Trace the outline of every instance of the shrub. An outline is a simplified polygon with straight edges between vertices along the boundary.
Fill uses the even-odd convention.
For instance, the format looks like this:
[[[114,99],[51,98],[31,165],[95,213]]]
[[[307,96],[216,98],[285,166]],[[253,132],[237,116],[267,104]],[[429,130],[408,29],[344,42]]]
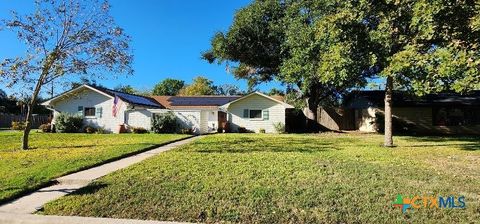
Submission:
[[[259,129],[259,133],[266,133],[266,130],[264,128],[260,128],[262,129]]]
[[[273,124],[273,125],[277,133],[285,133],[285,124],[281,122],[276,122],[274,123]]]
[[[109,133],[106,129],[102,127],[98,127],[95,133],[98,134],[108,134]]]
[[[11,129],[14,130],[23,130],[27,127],[26,126],[25,122],[19,121],[17,122],[12,122],[11,125]]]
[[[172,112],[166,112],[168,113],[156,114],[152,117],[152,126],[151,130],[156,133],[175,133],[177,126],[176,117],[174,113]]]
[[[84,128],[84,132],[90,134],[96,133],[97,132],[96,128],[95,128],[91,126],[87,126]]]
[[[45,124],[43,124],[39,126],[39,129],[43,131],[41,132],[47,133],[52,132],[52,128],[51,124],[47,123]]]
[[[73,133],[80,132],[83,125],[83,120],[82,116],[78,115],[73,115],[65,113],[60,113],[56,118],[56,126],[56,131],[62,133]]]
[[[180,130],[180,134],[193,134],[193,130],[190,128],[184,128]]]
[[[255,133],[251,130],[249,130],[244,127],[239,127],[238,130],[239,133]]]
[[[134,132],[132,133],[139,134],[144,134],[149,132],[144,128],[142,127],[133,127],[132,131]]]

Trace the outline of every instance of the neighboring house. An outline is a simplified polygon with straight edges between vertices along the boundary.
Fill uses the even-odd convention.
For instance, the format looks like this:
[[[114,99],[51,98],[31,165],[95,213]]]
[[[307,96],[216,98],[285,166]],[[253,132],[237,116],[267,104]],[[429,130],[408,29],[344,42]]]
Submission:
[[[401,92],[394,92],[392,109],[394,118],[394,129],[413,133],[428,134],[480,134],[480,91],[474,91],[473,93],[465,95],[451,93],[431,94],[421,97],[409,96]],[[385,91],[354,91],[345,98],[343,107],[335,109],[327,108],[321,108],[319,112],[319,116],[318,120],[320,124],[334,130],[357,130],[367,132],[376,132],[383,129],[384,103]]]
[[[120,125],[125,125],[129,127],[141,127],[151,129],[151,120],[154,114],[166,113],[170,111],[174,113],[181,128],[190,128],[197,134],[202,134],[216,132],[219,127],[225,128],[227,124],[232,131],[238,131],[239,126],[258,133],[259,129],[265,129],[267,133],[275,132],[273,124],[280,122],[285,124],[285,109],[294,108],[278,97],[273,97],[257,92],[244,96],[153,96],[149,97],[134,95],[94,86],[83,85],[42,103],[54,112],[53,124],[55,122],[55,118],[60,113],[78,114],[84,117],[84,124],[101,128],[118,134]]]

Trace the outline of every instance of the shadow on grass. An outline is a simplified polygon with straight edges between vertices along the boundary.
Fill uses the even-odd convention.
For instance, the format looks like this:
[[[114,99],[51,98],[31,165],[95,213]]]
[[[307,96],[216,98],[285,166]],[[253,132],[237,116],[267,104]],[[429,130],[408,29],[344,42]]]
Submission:
[[[415,137],[411,139],[417,142],[432,143],[430,144],[407,145],[409,147],[432,147],[436,146],[443,147],[458,147],[463,150],[473,151],[480,150],[480,136],[424,136],[420,137]]]
[[[71,195],[80,195],[78,196],[85,195],[94,194],[100,190],[104,188],[109,186],[108,184],[104,183],[94,182],[70,194]]]
[[[230,142],[226,143],[224,142],[220,145],[213,145],[209,142],[197,142],[193,144],[194,152],[207,153],[243,153],[266,152],[288,152],[311,153],[319,152],[323,151],[342,150],[334,145],[336,144],[325,142],[316,142],[301,140],[290,139],[286,142],[265,141],[246,139],[248,140],[236,142]]]

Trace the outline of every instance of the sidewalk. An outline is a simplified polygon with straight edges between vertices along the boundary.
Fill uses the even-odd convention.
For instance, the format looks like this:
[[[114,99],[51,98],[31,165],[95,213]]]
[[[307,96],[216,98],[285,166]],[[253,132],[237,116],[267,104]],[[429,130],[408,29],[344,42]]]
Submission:
[[[39,221],[38,223],[52,223],[52,217],[48,218],[49,216],[30,215],[28,216],[16,215],[19,214],[31,214],[41,209],[43,205],[86,186],[94,180],[101,177],[139,162],[163,152],[167,151],[179,146],[194,141],[202,136],[197,136],[172,143],[135,155],[128,157],[96,167],[61,177],[57,179],[58,184],[38,190],[30,194],[15,200],[9,203],[0,206],[0,223],[33,223],[31,222],[20,222],[19,218],[24,217],[34,221]],[[75,223],[72,216],[72,220],[66,220],[58,223]],[[80,221],[77,223],[90,223],[90,221]],[[7,217],[11,217],[13,219],[6,221]],[[134,222],[120,222],[123,223],[136,223]],[[41,221],[47,219],[45,222],[39,222]],[[109,223],[107,222],[97,222],[100,223]]]
[[[161,221],[139,220],[120,219],[106,218],[82,217],[72,216],[48,216],[28,214],[22,214],[4,213],[0,212],[0,223],[17,224],[87,224],[85,223],[92,224],[180,224],[180,222],[167,222]]]

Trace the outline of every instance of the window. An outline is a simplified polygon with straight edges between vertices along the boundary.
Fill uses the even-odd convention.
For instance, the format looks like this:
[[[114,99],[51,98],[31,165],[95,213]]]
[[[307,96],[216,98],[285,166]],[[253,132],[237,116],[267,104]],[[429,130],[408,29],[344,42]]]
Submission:
[[[84,110],[84,116],[88,117],[92,117],[96,116],[96,109],[93,107],[86,107]]]
[[[476,107],[441,107],[432,109],[433,115],[433,126],[462,126],[475,125],[480,124],[480,108]]]
[[[249,113],[250,117],[249,115],[249,118],[254,119],[261,119],[262,117],[262,110],[250,110]]]

